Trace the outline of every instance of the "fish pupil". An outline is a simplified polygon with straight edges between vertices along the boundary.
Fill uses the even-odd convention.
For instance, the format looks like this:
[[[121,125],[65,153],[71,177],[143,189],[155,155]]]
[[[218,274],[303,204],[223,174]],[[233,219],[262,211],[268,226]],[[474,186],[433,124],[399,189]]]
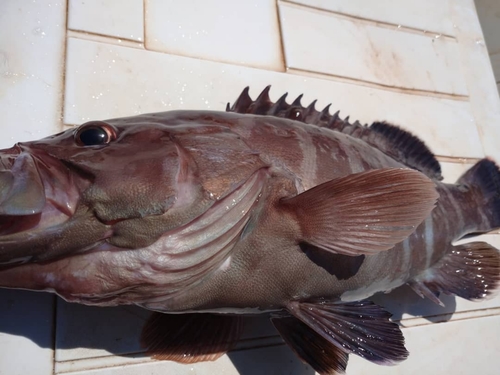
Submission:
[[[80,140],[82,144],[87,146],[96,145],[102,145],[108,143],[109,134],[103,129],[95,127],[96,128],[89,128],[82,131],[79,135]]]

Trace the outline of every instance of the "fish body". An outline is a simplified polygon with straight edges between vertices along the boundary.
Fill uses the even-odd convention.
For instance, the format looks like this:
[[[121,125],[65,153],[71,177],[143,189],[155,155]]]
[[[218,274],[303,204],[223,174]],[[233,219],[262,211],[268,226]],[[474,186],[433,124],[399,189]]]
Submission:
[[[344,372],[350,352],[377,363],[395,363],[407,357],[402,334],[383,309],[366,300],[376,292],[386,292],[407,283],[419,294],[440,303],[435,294],[444,292],[475,300],[488,295],[499,284],[499,251],[481,242],[454,247],[452,243],[468,234],[485,232],[500,226],[500,173],[493,162],[485,158],[453,185],[440,182],[439,164],[421,141],[392,125],[377,122],[368,127],[314,109],[300,105],[300,99],[289,105],[283,98],[272,104],[267,89],[253,102],[245,91],[227,112],[203,111],[175,111],[88,123],[42,140],[18,144],[0,154],[0,287],[54,291],[68,301],[104,306],[135,304],[157,312],[145,326],[142,341],[155,358],[191,362],[215,359],[233,346],[241,331],[241,314],[268,313],[285,341],[304,360],[322,374]]]

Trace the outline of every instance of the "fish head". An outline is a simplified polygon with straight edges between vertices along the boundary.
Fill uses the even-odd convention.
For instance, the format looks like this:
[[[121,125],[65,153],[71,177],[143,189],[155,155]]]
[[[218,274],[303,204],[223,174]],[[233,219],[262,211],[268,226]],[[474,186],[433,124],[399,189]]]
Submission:
[[[138,284],[150,284],[155,275],[153,271],[145,277],[136,268],[154,269],[153,264],[164,262],[165,267],[159,273],[173,268],[166,253],[179,250],[158,244],[207,213],[213,205],[232,193],[262,167],[262,162],[229,128],[210,115],[169,112],[103,121],[93,121],[38,141],[19,143],[12,148],[0,151],[0,287],[54,291],[68,300],[94,304],[105,303],[110,304],[131,303],[130,294],[125,297],[123,291],[136,289]],[[146,299],[147,291],[142,293]]]

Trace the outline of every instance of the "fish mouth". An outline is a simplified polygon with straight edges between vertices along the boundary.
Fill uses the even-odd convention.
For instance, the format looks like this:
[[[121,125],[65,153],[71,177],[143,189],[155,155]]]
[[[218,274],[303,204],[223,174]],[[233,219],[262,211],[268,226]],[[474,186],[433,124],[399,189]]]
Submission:
[[[89,183],[77,177],[60,161],[42,152],[29,149],[20,143],[12,148],[1,152],[0,157],[0,269],[25,263],[34,260],[42,250],[37,249],[38,244],[37,237],[41,237],[47,229],[54,228],[66,222],[74,215],[79,202],[81,187]]]

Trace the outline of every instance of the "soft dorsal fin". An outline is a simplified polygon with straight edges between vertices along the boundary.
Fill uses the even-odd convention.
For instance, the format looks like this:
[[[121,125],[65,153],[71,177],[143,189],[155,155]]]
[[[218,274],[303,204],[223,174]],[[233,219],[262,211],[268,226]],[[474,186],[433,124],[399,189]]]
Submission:
[[[338,111],[331,116],[329,110],[330,104],[321,111],[315,109],[315,101],[305,108],[301,103],[302,94],[289,105],[286,101],[287,93],[275,102],[270,101],[269,92],[271,86],[267,86],[254,102],[249,95],[249,87],[245,88],[233,105],[227,104],[226,111],[245,114],[253,114],[280,117],[328,128],[362,140],[409,167],[420,171],[432,179],[442,180],[440,164],[424,142],[409,132],[398,127],[384,122],[375,122],[369,126],[363,125],[357,121],[350,123],[348,117],[341,119]]]

